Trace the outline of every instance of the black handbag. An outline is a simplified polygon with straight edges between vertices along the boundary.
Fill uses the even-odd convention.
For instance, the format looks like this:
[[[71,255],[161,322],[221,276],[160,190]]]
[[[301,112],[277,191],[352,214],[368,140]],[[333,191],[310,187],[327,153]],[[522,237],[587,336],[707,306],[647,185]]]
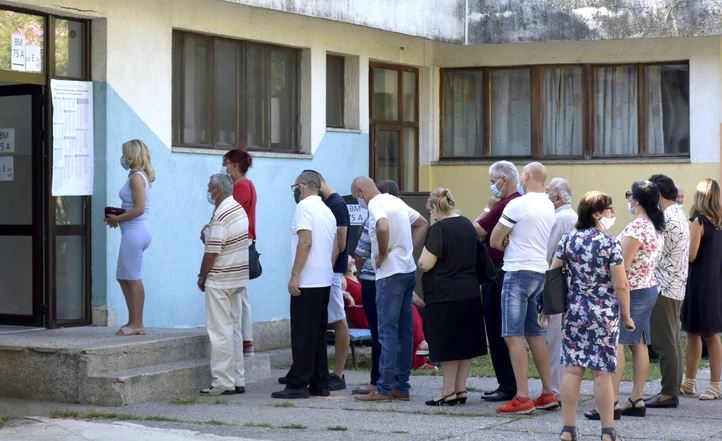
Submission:
[[[477,280],[479,284],[489,283],[495,281],[497,273],[496,267],[490,257],[486,246],[482,241],[477,241],[477,248],[476,271]]]
[[[256,248],[256,243],[254,239],[249,247],[249,279],[254,279],[260,277],[262,273],[262,267],[260,261],[260,255]]]
[[[565,265],[546,271],[546,278],[544,287],[542,307],[544,314],[548,315],[559,314],[565,312],[567,308],[568,276]]]

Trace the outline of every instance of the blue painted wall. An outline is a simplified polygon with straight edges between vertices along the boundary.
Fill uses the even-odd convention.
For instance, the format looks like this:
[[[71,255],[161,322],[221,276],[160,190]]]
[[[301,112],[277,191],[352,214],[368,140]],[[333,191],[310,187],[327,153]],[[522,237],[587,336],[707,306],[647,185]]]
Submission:
[[[203,248],[199,236],[200,229],[210,218],[213,208],[206,200],[208,176],[221,170],[222,156],[174,152],[157,137],[110,85],[98,81],[95,86],[95,192],[93,198],[92,250],[93,256],[93,305],[107,304],[108,310],[117,312],[118,323],[126,323],[127,313],[122,293],[114,277],[121,231],[107,229],[102,222],[105,205],[120,206],[118,193],[128,176],[119,164],[122,143],[131,138],[141,138],[149,145],[157,178],[151,191],[150,222],[153,240],[144,257],[143,278],[146,294],[144,325],[151,327],[173,327],[196,326],[205,324],[203,294],[195,287]],[[290,225],[295,205],[290,187],[300,171],[307,168],[317,169],[340,194],[348,194],[354,177],[368,173],[368,134],[328,132],[324,137],[312,159],[256,158],[248,175],[255,183],[258,193],[257,220],[257,244],[264,270],[263,277],[250,282],[250,291],[254,322],[289,318],[289,295],[286,287],[291,264],[290,247]]]

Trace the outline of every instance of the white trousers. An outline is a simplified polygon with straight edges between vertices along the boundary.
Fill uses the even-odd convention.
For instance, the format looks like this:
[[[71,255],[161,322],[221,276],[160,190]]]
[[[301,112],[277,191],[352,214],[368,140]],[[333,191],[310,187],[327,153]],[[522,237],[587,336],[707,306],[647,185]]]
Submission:
[[[560,390],[560,386],[564,373],[564,366],[561,365],[561,342],[562,314],[556,314],[548,316],[548,326],[544,335],[545,341],[548,347],[550,355],[551,372],[552,378],[552,386],[555,393],[559,394]]]
[[[253,334],[252,321],[251,306],[249,294],[247,288],[243,288],[241,295],[241,312],[242,318],[241,320],[242,336],[241,340],[246,341],[253,341]]]
[[[245,386],[243,354],[243,346],[241,334],[242,319],[241,310],[241,300],[247,289],[247,287],[223,289],[206,287],[206,314],[207,330],[211,345],[211,352],[210,363],[213,387],[225,390],[229,390],[237,386]]]

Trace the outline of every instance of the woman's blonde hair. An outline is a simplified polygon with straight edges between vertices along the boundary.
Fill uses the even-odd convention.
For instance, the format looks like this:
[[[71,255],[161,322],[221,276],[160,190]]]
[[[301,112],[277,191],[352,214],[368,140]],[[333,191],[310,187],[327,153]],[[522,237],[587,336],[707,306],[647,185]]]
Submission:
[[[690,213],[691,219],[700,214],[704,215],[712,224],[718,228],[722,227],[722,202],[720,199],[720,188],[718,182],[712,178],[706,178],[698,183],[694,197],[692,206]]]
[[[143,171],[152,183],[155,179],[155,172],[151,164],[150,152],[148,146],[142,141],[137,139],[133,139],[126,142],[122,145],[122,150],[123,154],[127,159],[131,170],[138,171]]]
[[[449,189],[440,187],[431,192],[426,204],[426,208],[430,210],[434,206],[438,212],[448,214],[456,211],[456,203],[454,198]]]

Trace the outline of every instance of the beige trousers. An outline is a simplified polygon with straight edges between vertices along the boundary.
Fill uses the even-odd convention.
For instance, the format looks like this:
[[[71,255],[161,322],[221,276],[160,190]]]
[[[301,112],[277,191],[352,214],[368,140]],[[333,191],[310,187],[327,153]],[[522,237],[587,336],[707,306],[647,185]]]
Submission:
[[[245,386],[243,354],[243,340],[241,331],[242,325],[241,305],[243,294],[247,291],[246,287],[225,289],[206,287],[206,314],[207,330],[211,345],[211,352],[210,363],[213,387],[225,390],[230,390],[237,386]]]

